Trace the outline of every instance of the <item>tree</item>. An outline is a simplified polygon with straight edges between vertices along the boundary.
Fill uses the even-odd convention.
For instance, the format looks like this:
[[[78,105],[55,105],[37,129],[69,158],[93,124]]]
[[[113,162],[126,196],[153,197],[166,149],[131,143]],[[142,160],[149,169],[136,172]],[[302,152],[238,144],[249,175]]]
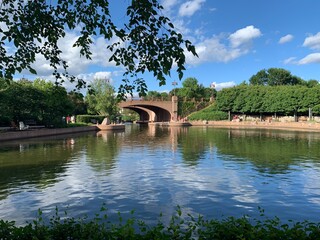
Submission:
[[[311,88],[314,87],[319,86],[319,84],[320,86],[319,81],[312,79],[307,81],[306,82],[306,86]]]
[[[34,119],[38,120],[38,117],[40,113],[39,104],[43,102],[44,96],[42,92],[37,89],[31,84],[24,82],[19,81],[17,82],[12,82],[7,89],[1,90],[0,95],[2,96],[2,100],[0,106],[1,111],[3,119],[6,119],[7,123],[11,121],[23,121],[27,119]]]
[[[75,91],[72,91],[68,93],[68,97],[70,101],[72,104],[72,113],[70,114],[74,115],[85,114],[87,113],[87,108],[86,103],[85,103],[83,94]]]
[[[305,81],[297,76],[293,76],[290,72],[284,69],[278,68],[269,68],[268,70],[262,69],[264,70],[261,70],[250,78],[249,81],[251,85],[267,85],[271,86],[284,85],[301,85],[305,83]]]
[[[161,98],[161,93],[156,91],[148,91],[148,92],[144,99],[147,100],[160,100]]]
[[[47,81],[43,79],[36,79],[33,83],[34,87],[41,90],[44,95],[44,99],[42,101],[38,100],[36,102],[41,111],[40,120],[44,122],[45,125],[52,126],[50,125],[58,126],[62,124],[62,117],[72,114],[73,109],[73,105],[68,96],[67,92],[65,88],[61,86],[57,86],[51,82]]]
[[[181,34],[176,31],[171,21],[161,13],[163,8],[156,0],[130,0],[126,12],[127,18],[123,26],[118,27],[112,19],[109,7],[109,0],[93,0],[89,1],[77,0],[61,0],[53,1],[39,0],[35,1],[15,0],[2,0],[0,6],[0,76],[11,80],[14,74],[26,70],[34,74],[38,73],[32,66],[38,55],[42,55],[49,63],[58,82],[63,82],[65,78],[77,83],[77,87],[85,86],[85,81],[68,74],[68,64],[61,56],[62,52],[58,45],[58,41],[64,38],[67,31],[80,28],[80,35],[72,46],[80,48],[80,55],[90,60],[92,56],[90,49],[96,35],[100,35],[109,42],[108,49],[112,52],[109,60],[118,65],[124,66],[123,82],[119,90],[120,95],[124,96],[126,92],[132,92],[135,88],[141,95],[145,94],[147,87],[145,81],[137,76],[147,71],[152,72],[159,82],[159,85],[164,85],[174,63],[176,64],[176,70],[181,80],[185,69],[185,56],[184,51],[188,51],[197,56],[195,48],[189,40],[184,40]],[[133,78],[133,83],[128,79]]]
[[[198,80],[195,78],[187,78],[182,82],[182,86],[183,86],[179,91],[180,96],[185,98],[187,99],[191,99],[197,97],[199,88]]]
[[[161,92],[161,99],[164,101],[171,101],[171,97],[170,96],[167,92]]]
[[[217,106],[218,110],[224,111],[228,111],[228,112],[233,110],[235,104],[234,104],[239,94],[240,90],[240,88],[238,87],[233,87],[231,88],[224,88],[221,90],[217,92],[217,97],[216,102],[217,100]]]
[[[261,70],[254,75],[249,79],[250,84],[253,85],[267,85],[268,83],[268,75],[266,70],[264,69],[262,70]]]
[[[197,79],[192,77],[190,78],[186,78],[182,83],[183,88],[178,89],[178,96],[187,99],[193,99],[199,100],[203,98],[205,98],[210,99],[214,94],[214,89],[206,88],[201,84],[199,84]]]
[[[6,80],[2,78],[0,78],[0,126],[3,126],[9,123],[10,123],[10,116],[11,118],[9,111],[8,113],[7,102],[8,97],[7,96],[7,92],[8,84]]]
[[[117,99],[114,88],[109,82],[104,79],[95,79],[92,84],[92,92],[88,92],[85,99],[88,106],[88,112],[92,114],[107,115],[113,121],[118,114]]]

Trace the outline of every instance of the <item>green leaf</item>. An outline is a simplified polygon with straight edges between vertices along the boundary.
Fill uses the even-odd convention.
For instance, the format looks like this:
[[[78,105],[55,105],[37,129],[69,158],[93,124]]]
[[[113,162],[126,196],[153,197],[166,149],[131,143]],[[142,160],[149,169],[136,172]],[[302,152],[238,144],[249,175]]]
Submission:
[[[35,74],[37,74],[36,70],[30,67],[29,68],[30,73],[37,75]]]

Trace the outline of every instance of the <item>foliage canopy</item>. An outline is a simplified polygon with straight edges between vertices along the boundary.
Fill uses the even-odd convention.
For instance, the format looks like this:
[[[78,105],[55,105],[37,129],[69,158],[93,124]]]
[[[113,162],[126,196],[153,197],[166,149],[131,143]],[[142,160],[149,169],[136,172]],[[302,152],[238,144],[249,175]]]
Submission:
[[[315,114],[319,114],[317,106],[320,104],[320,86],[310,88],[310,87],[298,85],[294,86],[250,86],[242,85],[235,87],[222,89],[217,95],[217,101],[216,103],[219,110],[224,111],[229,111],[233,112],[251,114],[272,113],[276,113],[285,115],[298,113],[307,115],[310,107]]]
[[[49,126],[53,125],[58,126],[62,124],[62,117],[72,114],[77,114],[86,112],[86,108],[83,101],[83,96],[77,95],[76,100],[73,92],[68,94],[65,88],[61,86],[57,86],[51,82],[47,82],[42,79],[37,79],[33,82],[25,80],[13,81],[8,85],[7,85],[5,80],[0,78],[0,125],[8,126],[11,121],[16,122],[28,120],[36,120],[37,124]]]
[[[280,68],[268,68],[270,69],[265,69],[261,70],[254,75],[249,79],[250,84],[253,85],[266,85],[270,86],[287,85],[302,85],[306,82],[304,80],[296,76],[294,76],[287,70]]]
[[[88,92],[85,98],[86,102],[88,105],[88,110],[89,114],[107,115],[109,118],[114,119],[118,113],[117,100],[113,86],[107,81],[103,79],[95,79],[92,84],[92,88],[93,92],[92,93]]]
[[[48,62],[58,83],[67,79],[72,82],[76,82],[79,88],[85,85],[85,81],[68,73],[68,62],[62,58],[62,51],[58,44],[65,36],[67,31],[79,30],[79,35],[72,47],[80,48],[80,56],[88,59],[92,57],[91,47],[94,42],[94,37],[98,35],[103,37],[108,43],[108,48],[111,52],[111,56],[106,56],[111,62],[124,67],[123,82],[119,90],[121,96],[128,92],[132,93],[135,88],[143,96],[148,88],[144,80],[138,77],[138,74],[148,71],[153,73],[160,85],[164,85],[174,63],[176,63],[176,70],[181,80],[185,69],[185,50],[196,56],[195,48],[189,40],[184,40],[182,35],[176,31],[172,22],[161,12],[163,8],[156,0],[138,0],[128,1],[128,6],[126,11],[127,21],[121,26],[117,26],[110,13],[109,0],[92,0],[88,1],[78,0],[60,0],[52,1],[40,0],[36,1],[14,0],[1,0],[0,8],[0,76],[11,80],[15,74],[27,70],[33,74],[37,73],[32,64],[36,62],[38,55],[43,56]],[[134,79],[132,83],[130,79]]]

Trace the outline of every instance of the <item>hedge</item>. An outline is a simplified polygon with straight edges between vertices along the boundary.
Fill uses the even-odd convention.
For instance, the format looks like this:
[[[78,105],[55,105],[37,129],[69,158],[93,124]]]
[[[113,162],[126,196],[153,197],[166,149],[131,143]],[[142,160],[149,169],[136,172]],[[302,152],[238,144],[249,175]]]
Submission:
[[[81,123],[101,123],[105,117],[106,117],[108,116],[96,115],[77,115],[76,118],[76,122]]]

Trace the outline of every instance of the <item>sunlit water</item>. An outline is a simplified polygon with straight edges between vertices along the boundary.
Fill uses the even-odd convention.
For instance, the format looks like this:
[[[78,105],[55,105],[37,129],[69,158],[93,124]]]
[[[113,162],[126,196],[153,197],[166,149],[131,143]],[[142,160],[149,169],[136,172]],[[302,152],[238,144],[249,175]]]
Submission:
[[[260,217],[259,207],[263,209],[268,217],[278,216],[283,220],[308,220],[320,222],[320,133],[295,132],[274,130],[261,130],[221,129],[202,127],[176,128],[128,125],[124,132],[110,132],[88,133],[70,136],[59,136],[51,138],[31,139],[25,141],[0,143],[0,219],[14,220],[20,225],[35,218],[39,208],[47,219],[54,216],[56,206],[62,213],[66,210],[70,216],[77,217],[85,215],[93,217],[105,202],[110,220],[117,219],[117,212],[121,212],[124,217],[128,217],[131,210],[135,210],[134,216],[149,223],[156,223],[161,212],[165,222],[175,213],[176,206],[180,205],[183,213],[221,219],[230,216],[240,217],[247,214],[253,217]]]

